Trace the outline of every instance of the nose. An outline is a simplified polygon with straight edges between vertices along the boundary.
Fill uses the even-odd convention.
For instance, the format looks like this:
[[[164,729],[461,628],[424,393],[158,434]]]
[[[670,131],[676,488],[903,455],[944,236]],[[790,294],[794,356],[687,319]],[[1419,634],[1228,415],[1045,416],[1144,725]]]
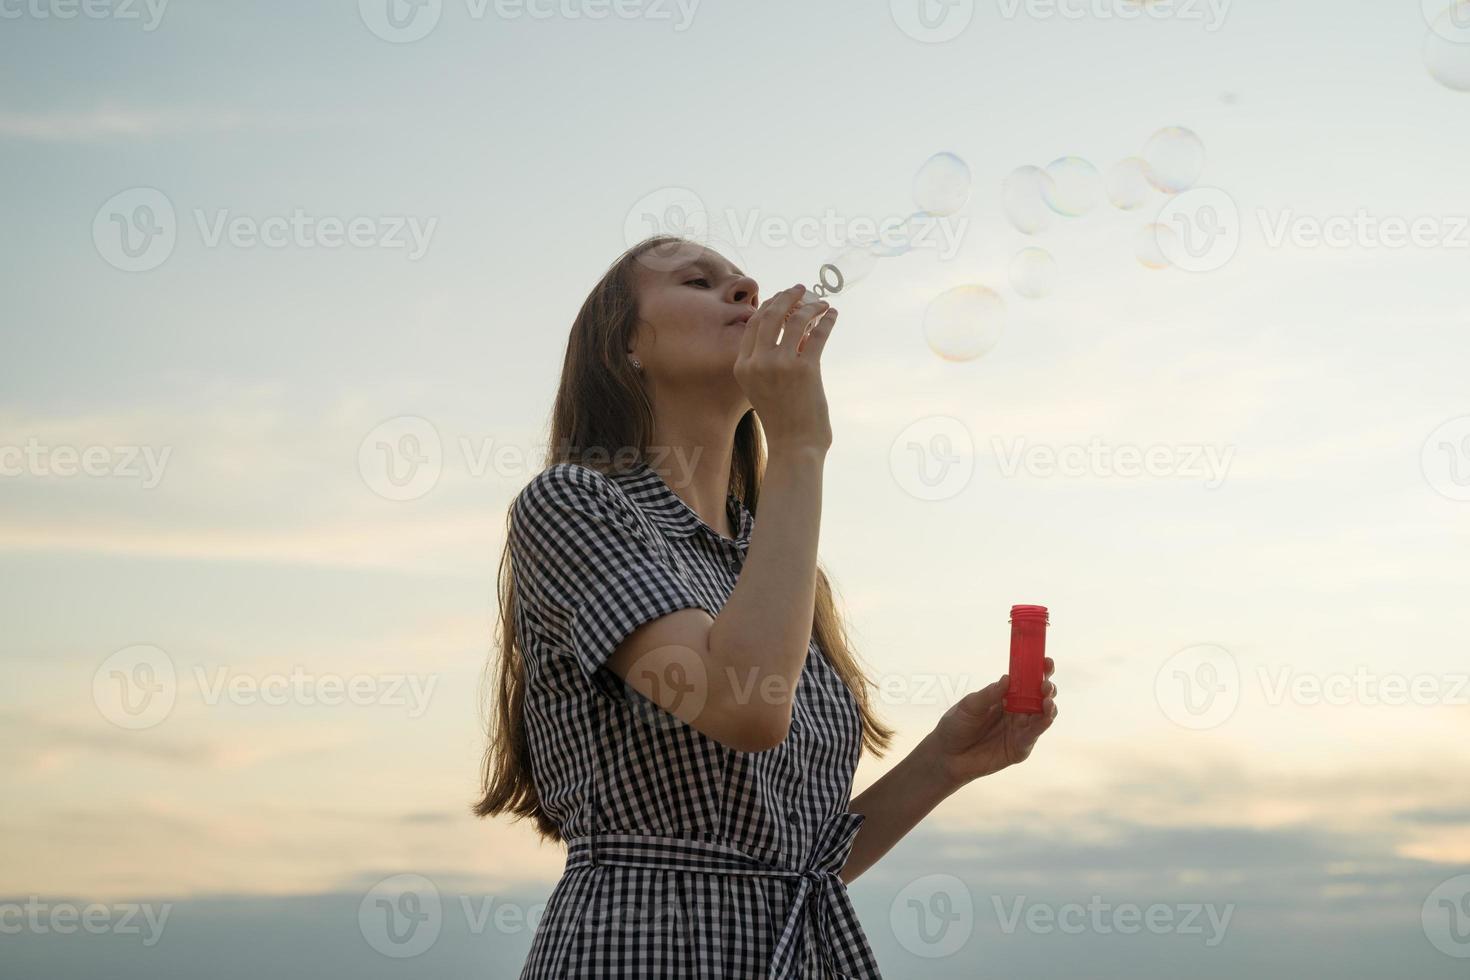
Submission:
[[[747,304],[754,308],[758,307],[758,285],[754,279],[748,276],[741,276],[733,281],[728,288],[727,295],[727,301],[736,304]]]

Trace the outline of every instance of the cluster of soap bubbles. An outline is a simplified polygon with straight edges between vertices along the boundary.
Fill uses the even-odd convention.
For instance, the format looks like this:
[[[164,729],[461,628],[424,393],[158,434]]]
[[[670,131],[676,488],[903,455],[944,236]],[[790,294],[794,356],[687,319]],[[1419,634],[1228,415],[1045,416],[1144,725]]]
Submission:
[[[1043,167],[1028,165],[1015,168],[1001,183],[1001,208],[1008,222],[1023,235],[1036,236],[1050,228],[1057,219],[1076,219],[1107,205],[1124,212],[1137,212],[1161,195],[1174,196],[1194,186],[1205,168],[1205,148],[1199,137],[1188,128],[1173,126],[1154,132],[1137,155],[1124,158],[1102,172],[1085,158],[1070,155],[1060,157]],[[923,322],[926,341],[935,353],[946,360],[966,361],[984,354],[996,345],[1004,326],[1006,303],[995,291],[976,283],[943,292],[930,303]],[[1008,272],[1010,285],[1017,295],[1029,300],[1043,299],[1054,291],[1059,275],[1058,264],[1049,250],[1029,244],[1013,255]],[[1135,256],[1146,269],[1164,269],[1171,265],[1168,256],[1178,250],[1178,234],[1169,226],[1152,222],[1138,229],[1133,246]]]
[[[1422,0],[1422,5],[1429,28],[1423,51],[1424,61],[1431,76],[1442,85],[1456,91],[1470,91],[1470,0]]]
[[[1205,147],[1197,135],[1185,127],[1162,128],[1151,136],[1138,155],[1119,160],[1103,174],[1087,160],[1076,156],[1062,156],[1043,168],[1029,165],[1017,168],[1002,181],[1002,207],[1010,224],[1025,235],[1036,235],[1050,228],[1054,217],[1075,218],[1091,212],[1105,200],[1114,208],[1127,212],[1140,210],[1158,193],[1173,196],[1194,186],[1205,166]],[[1029,247],[1018,253],[1011,267],[1012,284],[1021,295],[1036,299],[1047,294],[1054,279],[1050,257],[1043,249]],[[1147,268],[1166,269],[1172,229],[1151,223],[1137,232],[1134,250],[1139,262]]]
[[[972,182],[970,169],[963,159],[953,153],[941,152],[933,155],[919,168],[913,181],[912,196],[917,209],[904,218],[884,226],[879,235],[847,241],[822,267],[817,289],[808,289],[805,299],[809,300],[838,292],[862,280],[874,269],[877,259],[905,254],[914,248],[916,240],[931,220],[957,213],[970,199]]]
[[[1154,132],[1137,155],[1120,160],[1103,173],[1082,156],[1062,156],[1043,167],[1026,165],[1013,170],[1001,183],[1001,205],[1008,222],[1024,235],[1038,235],[1051,227],[1055,219],[1078,219],[1106,204],[1125,212],[1138,212],[1159,194],[1173,196],[1194,186],[1205,166],[1205,147],[1197,134],[1177,125]],[[818,288],[808,291],[808,299],[839,292],[869,275],[878,259],[912,251],[915,236],[931,219],[957,213],[971,197],[971,170],[961,158],[947,151],[931,155],[917,171],[912,185],[916,212],[890,224],[877,238],[847,242],[823,267]],[[945,291],[932,298],[923,317],[924,339],[932,351],[947,361],[969,361],[995,348],[1005,327],[1007,307],[1002,295],[985,285],[971,282]],[[1054,291],[1059,276],[1058,263],[1048,250],[1030,244],[1014,254],[1007,273],[1014,293],[1028,300],[1044,299]],[[1138,229],[1133,247],[1139,263],[1150,269],[1166,269],[1178,235],[1168,226],[1154,223]]]

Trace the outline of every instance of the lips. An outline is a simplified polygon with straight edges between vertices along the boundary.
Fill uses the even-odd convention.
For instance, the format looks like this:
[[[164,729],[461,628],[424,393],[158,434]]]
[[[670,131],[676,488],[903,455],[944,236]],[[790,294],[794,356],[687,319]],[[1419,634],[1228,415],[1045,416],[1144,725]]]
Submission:
[[[736,317],[730,321],[728,325],[734,325],[738,324],[742,326],[746,324],[753,314],[749,312],[747,312]]]

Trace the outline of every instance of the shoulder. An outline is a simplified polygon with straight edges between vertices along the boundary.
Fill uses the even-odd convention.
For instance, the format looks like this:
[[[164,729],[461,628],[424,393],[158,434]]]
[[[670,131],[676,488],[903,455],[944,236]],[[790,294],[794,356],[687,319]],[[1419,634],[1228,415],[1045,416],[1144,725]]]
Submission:
[[[559,462],[546,467],[526,484],[512,502],[512,519],[517,522],[546,516],[573,513],[605,518],[631,515],[632,504],[614,478],[596,469],[574,462]]]

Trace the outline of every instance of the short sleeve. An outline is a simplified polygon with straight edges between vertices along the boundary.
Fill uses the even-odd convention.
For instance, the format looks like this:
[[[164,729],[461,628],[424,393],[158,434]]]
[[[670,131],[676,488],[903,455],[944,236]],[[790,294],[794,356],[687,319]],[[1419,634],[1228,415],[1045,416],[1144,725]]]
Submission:
[[[511,506],[510,540],[517,593],[524,614],[559,647],[572,654],[589,682],[622,640],[643,624],[682,608],[704,608],[693,587],[665,555],[661,554],[640,524],[631,502],[602,473],[576,463],[557,463],[540,472],[517,496]]]

